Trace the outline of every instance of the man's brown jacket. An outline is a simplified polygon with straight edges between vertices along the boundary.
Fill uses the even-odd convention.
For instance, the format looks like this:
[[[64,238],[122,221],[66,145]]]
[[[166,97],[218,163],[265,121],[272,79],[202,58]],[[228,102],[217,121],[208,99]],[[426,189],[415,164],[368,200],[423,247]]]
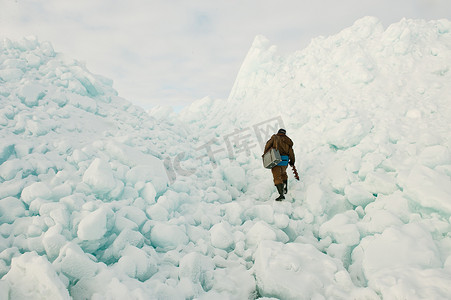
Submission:
[[[291,139],[289,137],[282,133],[277,133],[279,134],[274,134],[267,142],[265,146],[264,153],[265,153],[271,149],[271,148],[275,148],[279,151],[280,155],[287,155],[289,158],[290,164],[294,164],[295,160],[295,157],[293,149],[293,143]]]

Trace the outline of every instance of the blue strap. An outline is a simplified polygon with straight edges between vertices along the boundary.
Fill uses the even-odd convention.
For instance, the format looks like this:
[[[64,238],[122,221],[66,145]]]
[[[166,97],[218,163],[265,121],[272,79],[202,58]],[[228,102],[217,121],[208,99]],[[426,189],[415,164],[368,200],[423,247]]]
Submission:
[[[279,166],[288,166],[289,158],[289,156],[283,155],[281,157],[282,161],[277,165]]]

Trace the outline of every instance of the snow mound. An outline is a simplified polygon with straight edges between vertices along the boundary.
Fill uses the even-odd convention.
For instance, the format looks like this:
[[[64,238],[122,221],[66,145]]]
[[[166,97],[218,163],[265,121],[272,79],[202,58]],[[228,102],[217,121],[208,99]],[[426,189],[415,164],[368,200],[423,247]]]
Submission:
[[[246,171],[245,199],[257,199],[270,199],[275,190],[266,188],[271,185],[271,174],[258,171],[262,146],[271,133],[283,126],[293,141],[302,184],[289,180],[291,206],[273,209],[269,215],[244,204],[238,214],[251,219],[242,221],[246,236],[246,247],[260,251],[254,263],[258,292],[265,297],[286,298],[319,297],[345,299],[351,294],[358,298],[376,299],[396,297],[427,299],[432,298],[445,299],[448,292],[445,282],[450,282],[449,264],[451,251],[449,235],[450,223],[449,201],[451,197],[450,146],[451,119],[450,100],[451,22],[445,19],[436,21],[402,20],[385,29],[376,18],[366,17],[334,36],[314,38],[307,48],[286,56],[279,56],[276,48],[263,36],[257,36],[243,64],[227,101],[200,100],[181,112],[180,119],[189,120],[192,128],[206,144],[214,137],[221,137],[211,152],[217,161],[224,162],[219,149],[220,144]],[[285,246],[292,243],[311,244],[328,258],[339,259],[354,287],[320,278],[321,270],[305,271],[300,265],[298,271],[285,277],[279,255],[289,251]],[[311,289],[288,280],[304,273],[321,282],[329,282],[335,291],[325,291],[319,286]],[[238,153],[245,149],[255,158],[250,169]],[[230,224],[239,224],[229,211],[225,208],[225,217]],[[264,243],[277,254],[269,255],[261,248]],[[421,281],[429,282],[435,275],[437,279],[429,289]],[[303,258],[287,254],[291,263]],[[423,247],[414,246],[421,239]],[[412,230],[418,230],[418,234],[412,236]],[[250,149],[242,148],[246,142]],[[202,111],[207,106],[209,113]]]

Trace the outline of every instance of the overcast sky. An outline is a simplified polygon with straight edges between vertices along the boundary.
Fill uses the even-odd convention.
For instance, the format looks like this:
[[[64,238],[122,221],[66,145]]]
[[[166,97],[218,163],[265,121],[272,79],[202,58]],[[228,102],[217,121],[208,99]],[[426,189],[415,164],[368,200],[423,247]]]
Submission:
[[[226,99],[239,69],[256,35],[262,34],[277,46],[281,53],[288,53],[305,48],[313,37],[332,35],[351,25],[359,18],[370,15],[379,18],[385,27],[404,18],[424,19],[428,20],[444,18],[451,19],[451,0],[257,0],[225,1],[203,0],[71,0],[0,0],[0,38],[19,39],[25,36],[34,35],[41,41],[51,41],[55,50],[85,63],[90,71],[113,79],[115,88],[121,96],[138,105],[148,108],[161,104],[168,104],[178,108],[206,96],[214,98]]]

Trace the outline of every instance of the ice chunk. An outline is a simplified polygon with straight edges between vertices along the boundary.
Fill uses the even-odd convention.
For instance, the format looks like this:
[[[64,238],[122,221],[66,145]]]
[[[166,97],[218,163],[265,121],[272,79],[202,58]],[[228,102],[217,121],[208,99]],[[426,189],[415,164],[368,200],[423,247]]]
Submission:
[[[340,294],[345,295],[353,286],[352,281],[346,271],[338,260],[333,259],[321,252],[311,245],[307,244],[293,243],[284,244],[272,241],[263,241],[259,245],[255,255],[255,263],[254,267],[258,290],[261,296],[271,297],[275,297],[279,299],[331,299]]]
[[[342,120],[333,127],[333,128],[326,132],[326,138],[329,144],[339,149],[343,149],[355,146],[371,131],[372,125],[370,121],[359,118],[351,118]]]
[[[76,279],[89,278],[93,277],[96,273],[98,269],[97,264],[86,254],[83,251],[79,246],[72,242],[70,242],[61,249],[58,257],[53,263],[58,270],[60,270],[67,276],[71,279]]]
[[[10,291],[10,287],[9,283],[5,280],[0,280],[0,299],[9,299]],[[1,271],[0,274],[1,275],[2,275]],[[1,260],[0,263],[1,265]]]
[[[347,198],[350,203],[356,206],[360,206],[364,207],[375,199],[374,195],[370,192],[368,190],[366,185],[361,183],[362,182],[356,182],[349,185],[347,185],[344,190],[345,194]]]
[[[42,99],[46,94],[46,90],[42,85],[34,83],[26,83],[18,92],[18,96],[24,104],[28,106],[28,107],[32,107],[38,105],[38,101]]]
[[[134,185],[138,182],[150,182],[153,184],[157,194],[161,194],[166,190],[168,183],[168,179],[165,167],[162,161],[152,155],[146,154],[134,148],[127,145],[110,141],[104,145],[109,154],[125,165],[126,165],[132,168],[127,172],[125,177],[126,181]]]
[[[81,95],[74,93],[67,93],[66,96],[68,100],[68,104],[69,103],[76,107],[86,111],[88,112],[95,113],[97,110],[97,104],[95,100],[89,97]]]
[[[394,226],[400,226],[404,223],[399,219],[400,218],[389,211],[383,210],[369,210],[365,215],[361,224],[361,225],[367,232],[372,233],[381,233],[387,228]]]
[[[110,166],[105,160],[99,158],[95,158],[92,162],[88,168],[85,172],[83,176],[83,182],[87,184],[92,187],[95,192],[99,194],[104,194],[112,190],[116,187],[116,184],[113,172]]]
[[[158,199],[158,204],[162,205],[168,212],[178,211],[177,210],[180,204],[180,194],[170,190],[171,191],[167,191],[164,195],[159,198]]]
[[[152,183],[148,182],[147,182],[144,187],[140,192],[141,197],[149,204],[151,204],[155,203],[156,192],[155,188]]]
[[[232,228],[229,223],[224,222],[220,222],[222,223],[215,224],[210,230],[211,238],[211,242],[213,246],[218,248],[221,249],[227,250],[234,246],[234,241]]]
[[[14,153],[15,147],[14,143],[11,141],[7,141],[6,139],[2,139],[2,142],[0,146],[0,170],[3,168],[3,163],[8,160],[9,157]],[[0,171],[0,176],[1,176],[2,172]]]
[[[269,224],[275,223],[274,222],[274,210],[270,205],[264,204],[262,205],[255,205],[245,212],[245,215],[251,217],[252,219],[257,218],[264,221]]]
[[[37,198],[46,199],[50,199],[52,195],[51,191],[46,183],[42,182],[36,182],[32,184],[23,189],[21,196],[21,198],[25,203],[30,204],[33,200]]]
[[[149,217],[150,219],[158,221],[166,221],[168,218],[169,214],[165,207],[162,205],[158,203],[156,204],[151,206],[146,209],[146,213]]]
[[[71,157],[72,159],[75,163],[79,163],[83,161],[85,161],[89,159],[88,155],[87,155],[82,151],[78,149],[75,149],[73,152]]]
[[[89,74],[77,74],[76,77],[86,90],[89,96],[94,96],[94,97],[102,94],[102,90],[100,88],[96,83],[94,77]]]
[[[407,178],[407,181],[403,183],[406,192],[414,201],[427,208],[431,208],[451,214],[451,203],[449,200],[451,196],[451,182],[450,177],[442,173],[436,171],[424,166],[416,165],[411,171]]]
[[[346,163],[342,158],[341,160],[337,160],[333,162],[327,167],[326,172],[326,173],[328,180],[334,189],[338,191],[342,192],[350,180],[349,175],[346,169]]]
[[[41,58],[38,56],[32,53],[28,53],[25,57],[26,60],[29,67],[36,68],[40,66],[41,62]]]
[[[36,49],[39,45],[39,44],[38,40],[36,36],[31,35],[29,36],[23,37],[23,38],[17,41],[16,46],[19,49],[23,51],[32,50]]]
[[[436,146],[431,146],[426,148],[420,153],[419,157],[419,161],[426,166],[430,168],[434,168],[439,165],[449,164],[451,157],[449,150],[445,146],[441,145],[434,145]]]
[[[44,257],[39,256],[34,252],[28,252],[18,257],[13,258],[10,271],[2,278],[10,285],[9,299],[56,299],[60,300],[65,299],[71,299],[68,292],[52,266]]]
[[[280,213],[276,213],[274,216],[274,224],[275,224],[277,228],[283,229],[287,227],[289,225],[290,221],[290,217],[285,214]]]
[[[136,247],[128,245],[122,252],[122,255],[117,264],[116,267],[124,273],[133,278],[136,278],[141,281],[144,281],[148,279],[157,272],[158,268],[155,260],[144,251]]]
[[[78,225],[77,236],[82,240],[89,240],[87,241],[97,240],[103,237],[107,231],[107,224],[108,212],[106,208],[100,208],[90,213],[82,219]]]
[[[26,69],[26,64],[25,60],[21,59],[20,59],[10,58],[12,59],[7,59],[3,62],[2,66],[3,65],[5,69],[10,68],[17,68],[25,71]]]
[[[152,164],[145,165],[141,165],[134,167],[127,172],[126,176],[126,180],[131,183],[134,184],[139,181],[150,182],[152,183],[157,193],[157,194],[161,194],[166,190],[168,183],[167,175],[162,162],[154,158]]]
[[[162,223],[158,223],[152,228],[151,233],[151,239],[152,243],[155,247],[160,248],[165,250],[169,250],[177,248],[179,246],[186,245],[189,241],[188,237],[185,232],[180,226]]]
[[[121,216],[117,216],[116,214],[115,221],[115,229],[120,232],[122,233],[125,229],[138,230],[138,228],[137,224],[126,218]]]
[[[227,295],[232,295],[237,299],[251,299],[255,298],[256,292],[256,284],[254,275],[252,270],[246,270],[246,266],[240,265],[232,266],[230,263],[226,268],[216,268],[213,273],[214,277],[214,284],[212,288],[211,292],[217,291],[222,293],[223,297],[227,298]],[[218,295],[216,298],[213,294],[206,293],[199,299],[207,299],[211,297],[218,299],[222,297]]]
[[[326,209],[326,205],[327,205],[323,190],[319,184],[317,183],[312,183],[307,186],[305,203],[309,210],[315,215],[319,215],[323,214]]]
[[[253,225],[247,234],[247,243],[250,245],[258,245],[261,241],[265,240],[269,240],[276,241],[277,239],[277,235],[274,229],[270,227],[267,223],[262,221],[259,221]]]
[[[214,264],[211,258],[200,254],[200,253],[193,252],[186,255],[180,260],[179,274],[180,278],[188,278],[191,282],[195,283],[199,283],[202,287],[204,291],[210,290],[213,284],[213,276]]]
[[[354,267],[360,265],[368,282],[368,286],[383,295],[384,299],[392,295],[396,291],[402,298],[441,299],[451,290],[449,284],[449,273],[444,273],[437,247],[429,232],[419,224],[412,223],[399,227],[389,227],[381,235],[369,236],[363,239],[359,246],[355,248],[352,255],[353,259],[353,264],[350,269],[353,274]]]
[[[57,258],[60,252],[60,250],[67,242],[66,238],[62,235],[61,236],[62,227],[57,225],[52,227],[44,234],[42,241],[43,244],[47,255],[49,259],[53,261],[53,260]]]
[[[395,175],[385,172],[379,171],[377,172],[371,172],[367,174],[364,182],[369,192],[376,194],[385,194],[385,195],[393,193],[398,190],[394,176]]]
[[[20,171],[27,173],[29,173],[29,172],[32,168],[31,164],[25,161],[18,159],[9,159],[0,165],[0,177],[4,179],[5,180],[10,180],[16,177]]]
[[[22,201],[16,198],[12,197],[5,197],[7,198],[0,199],[0,224],[3,223],[10,223],[14,222],[16,218],[19,218],[25,215],[26,210],[24,205]]]
[[[124,206],[116,213],[116,217],[124,217],[130,220],[135,223],[137,227],[141,227],[147,220],[146,214],[140,209],[136,207],[132,206]]]
[[[359,245],[363,250],[363,269],[367,278],[371,279],[372,275],[381,270],[405,266],[415,266],[423,268],[432,267],[437,267],[441,266],[438,250],[429,232],[418,224],[408,224],[401,227],[388,227],[381,235],[365,237]]]
[[[2,79],[4,81],[15,81],[20,79],[23,77],[24,73],[21,69],[15,68],[11,68],[13,69],[4,69],[0,70],[0,79]]]
[[[233,186],[237,188],[238,190],[242,190],[246,185],[246,180],[245,173],[244,169],[238,166],[229,166],[224,169],[224,176],[227,181]]]
[[[26,184],[28,183],[27,180],[22,180],[21,178],[18,178],[11,180],[1,183],[0,194],[0,199],[3,198],[10,196],[19,197],[21,192]]]
[[[46,134],[57,127],[57,123],[52,119],[48,116],[43,115],[39,117],[39,118],[35,116],[33,119],[29,120],[26,121],[25,127],[28,131],[34,135],[39,136],[45,135]]]
[[[374,289],[379,294],[382,299],[386,299],[392,297],[392,295],[398,295],[404,299],[447,299],[451,293],[450,278],[449,272],[440,268],[426,269],[408,266],[396,268],[390,268],[386,270],[382,270],[370,278],[372,279],[369,283],[369,287]]]
[[[118,236],[114,241],[112,245],[113,255],[118,259],[121,255],[121,251],[123,251],[127,246],[131,246],[142,247],[144,242],[144,238],[141,233],[138,232],[127,228],[127,229],[122,230]]]
[[[51,191],[52,195],[57,199],[60,199],[70,195],[72,192],[72,186],[67,182],[66,182],[54,187]]]
[[[324,238],[329,234],[337,243],[342,244],[349,246],[357,245],[360,241],[360,234],[356,223],[358,219],[358,214],[354,211],[350,210],[345,213],[335,215],[332,219],[322,224],[319,229],[320,237]]]
[[[242,217],[241,215],[243,210],[242,206],[235,202],[230,202],[232,203],[228,203],[223,206],[225,211],[225,219],[232,225],[241,225],[243,221],[242,222]]]
[[[232,195],[229,191],[216,187],[209,187],[207,190],[205,197],[206,201],[211,203],[217,201],[221,203],[228,203],[232,201]]]
[[[152,288],[146,288],[134,279],[122,275],[119,280],[116,270],[107,269],[100,271],[94,278],[83,278],[77,282],[75,286],[71,288],[71,294],[75,300],[90,299],[183,299],[178,297],[172,298],[166,294],[159,298],[155,295],[156,285],[161,284],[157,280],[157,283],[153,282]]]

